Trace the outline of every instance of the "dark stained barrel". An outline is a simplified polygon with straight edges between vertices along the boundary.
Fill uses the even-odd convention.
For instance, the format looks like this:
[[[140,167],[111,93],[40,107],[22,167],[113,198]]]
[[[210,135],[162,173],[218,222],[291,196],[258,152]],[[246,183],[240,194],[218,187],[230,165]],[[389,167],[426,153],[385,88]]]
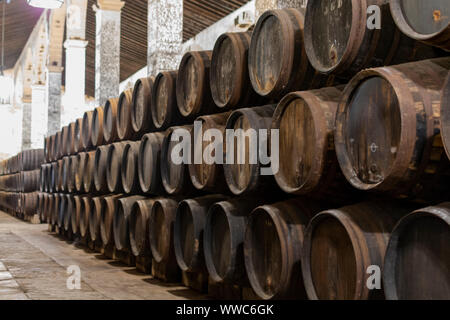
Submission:
[[[113,223],[113,227],[114,241],[116,249],[122,251],[126,251],[130,249],[129,234],[129,219],[131,212],[133,206],[136,201],[145,199],[145,197],[139,196],[128,197],[119,199],[117,203],[117,208],[114,214]]]
[[[103,121],[104,119],[103,128],[104,140],[105,144],[110,144],[118,140],[117,126],[117,122],[118,104],[119,98],[111,98],[105,103],[104,112],[104,116]]]
[[[102,203],[103,201],[102,208],[100,219],[100,234],[102,242],[104,246],[112,245],[114,243],[113,226],[113,222],[114,216],[117,206],[118,199],[119,199],[123,196],[119,194],[118,195],[114,195],[103,198]]]
[[[306,296],[302,281],[300,264],[304,233],[308,223],[312,216],[321,210],[322,206],[315,202],[300,198],[259,207],[254,210],[249,217],[244,240],[244,254],[247,273],[251,286],[258,297],[262,299],[304,299]]]
[[[75,132],[75,122],[71,122],[68,126],[68,133],[66,143],[66,147],[65,151],[66,155],[74,155],[75,153],[75,138],[74,140]]]
[[[258,137],[260,130],[267,130],[268,137],[271,126],[272,118],[277,105],[266,105],[268,106],[240,109],[235,111],[230,115],[225,128],[234,130],[234,135],[230,136],[230,141],[225,141],[226,147],[226,155],[225,164],[223,164],[226,181],[229,188],[235,195],[240,195],[257,192],[268,188],[273,189],[276,184],[272,175],[262,175],[262,170],[270,169],[270,164],[262,164],[260,161]]]
[[[179,153],[172,151],[181,144],[176,140],[172,141],[174,133],[179,136],[179,141],[185,141],[184,139],[190,139],[191,133],[193,126],[184,126],[182,127],[172,127],[167,130],[163,142],[161,152],[161,177],[164,188],[167,193],[171,195],[188,194],[193,192],[194,188],[190,179],[189,174],[188,162],[191,161],[186,154],[190,151],[188,142],[184,151]],[[172,154],[180,155],[183,159],[176,159],[172,159]],[[182,160],[178,164],[178,160]]]
[[[54,196],[54,201],[52,209],[52,215],[51,222],[52,226],[57,226],[59,213],[60,213],[61,197],[59,193],[55,193]]]
[[[86,153],[86,155],[84,159],[83,172],[83,180],[84,192],[87,193],[95,192],[94,174],[95,162],[95,151],[91,151]]]
[[[81,237],[86,239],[89,235],[89,216],[91,212],[93,209],[92,197],[89,195],[85,195],[81,197],[81,204],[79,220],[79,232]]]
[[[141,192],[140,188],[138,170],[138,158],[141,141],[136,142],[128,142],[123,149],[123,153],[121,169],[121,177],[123,189],[126,194],[137,193]]]
[[[29,192],[31,193],[27,193],[23,194],[23,214],[27,216],[32,216],[38,213],[38,192]]]
[[[118,103],[118,107],[116,121],[117,131],[119,140],[128,140],[132,139],[134,134],[132,128],[131,120],[132,98],[132,89],[128,89],[121,93]]]
[[[47,162],[51,162],[54,161],[54,144],[56,136],[57,135],[53,135],[49,137],[48,138],[48,143],[46,147],[47,152],[46,153],[46,158]]]
[[[450,72],[449,74],[443,88],[443,91],[441,101],[441,132],[442,138],[444,145],[448,158],[450,158],[450,108],[447,107],[450,105]]]
[[[151,252],[149,242],[149,219],[153,204],[155,200],[153,199],[137,200],[132,207],[129,219],[129,235],[131,251],[135,256],[147,256],[151,255]]]
[[[152,120],[151,111],[151,107],[152,95],[154,83],[154,77],[148,77],[146,78],[142,78],[137,80],[134,87],[133,94],[131,113],[131,122],[134,134],[138,136],[143,136],[141,135],[150,132],[154,128]]]
[[[104,109],[103,107],[99,107],[94,110],[92,120],[91,141],[93,147],[97,147],[103,144],[104,142],[104,130],[103,126],[104,120]]]
[[[82,145],[84,150],[89,150],[93,148],[91,136],[92,138],[93,117],[94,112],[92,111],[88,111],[84,113],[83,118],[83,122],[81,135]]]
[[[61,159],[57,161],[57,165],[56,180],[56,191],[59,192],[63,191],[63,177],[64,161]]]
[[[50,152],[51,146],[50,148],[51,142],[51,136],[46,136],[44,140],[44,148],[45,162],[51,162],[50,157]],[[2,171],[0,171],[0,174],[6,174]]]
[[[305,17],[305,33],[304,37],[306,52],[309,60],[316,70],[320,72],[336,74],[348,79],[361,70],[371,67],[378,67],[436,57],[436,54],[433,49],[421,43],[404,36],[396,26],[390,13],[388,1],[380,0],[368,0],[363,3],[349,0],[336,2],[326,0],[308,1]],[[381,29],[374,26],[368,27],[372,21],[374,13],[369,7],[376,5],[380,10]]]
[[[205,265],[203,249],[203,234],[205,226],[207,213],[209,209],[214,203],[222,201],[227,198],[221,195],[209,195],[203,197],[185,200],[179,203],[174,224],[174,242],[175,254],[178,265],[182,271],[191,272],[198,272],[206,269]]]
[[[355,187],[362,190],[388,191],[393,195],[435,199],[445,198],[448,190],[443,173],[448,169],[448,160],[445,156],[439,131],[440,127],[440,99],[444,80],[450,68],[450,58],[442,58],[388,67],[369,69],[361,72],[351,80],[344,91],[337,113],[335,139],[336,152],[342,170],[348,181]]]
[[[82,139],[83,125],[83,118],[80,118],[75,121],[74,138],[73,136],[74,144],[74,149],[75,153],[78,153],[84,151]]]
[[[73,232],[72,223],[72,215],[75,215],[76,206],[74,197],[71,193],[64,196],[66,196],[66,201],[65,208],[66,212],[64,218],[63,224],[65,232]]]
[[[291,93],[284,97],[277,107],[273,116],[272,129],[279,130],[279,156],[280,160],[279,171],[275,174],[275,178],[280,188],[288,193],[302,195],[326,189],[335,181],[339,168],[334,148],[334,129],[336,112],[341,96],[341,88],[330,87],[316,90]]]
[[[69,137],[69,128],[68,126],[64,126],[61,130],[61,146],[60,146],[62,150],[61,152],[63,156],[65,156],[69,153],[67,153],[67,148]]]
[[[192,51],[186,53],[183,57],[180,64],[177,76],[176,89],[177,105],[182,116],[192,120],[201,115],[215,113],[218,109],[215,105],[211,95],[210,80],[211,59],[212,51]]]
[[[68,183],[70,172],[70,159],[68,156],[64,156],[62,160],[63,160],[63,164],[62,181],[62,191],[67,192],[68,187]]]
[[[157,75],[155,79],[152,95],[152,106],[151,110],[153,125],[158,130],[164,130],[173,125],[181,124],[182,118],[177,105],[176,90],[177,71],[172,71],[170,72],[162,72]]]
[[[373,273],[366,272],[370,266],[376,266],[382,269],[385,254],[390,234],[398,220],[412,209],[408,205],[392,203],[388,201],[373,201],[345,207],[340,209],[323,211],[312,219],[304,235],[303,248],[301,263],[304,282],[308,298],[316,300],[354,300],[383,299],[383,291],[379,289],[369,289],[368,279]]]
[[[82,152],[77,154],[77,167],[75,175],[75,187],[76,191],[81,193],[84,192],[83,175],[84,177],[84,168],[87,156],[87,152]]]
[[[211,60],[210,81],[212,98],[217,106],[224,109],[235,109],[242,106],[255,105],[263,99],[254,91],[250,81],[248,62],[248,54],[252,32],[240,32],[238,33],[226,33],[221,35],[216,42],[214,48]]]
[[[260,199],[239,199],[232,199],[215,203],[208,211],[204,232],[204,252],[206,265],[210,276],[214,282],[244,285],[248,283],[248,279],[246,275],[243,248],[245,232],[249,216],[253,209],[262,204],[267,199]]]
[[[272,99],[279,99],[289,92],[325,86],[334,80],[321,75],[317,74],[310,64],[306,56],[303,33],[304,21],[303,13],[299,10],[290,8],[291,9],[284,9],[267,11],[259,18],[252,35],[250,47],[248,55],[250,80],[255,91],[261,96]]]
[[[104,193],[108,191],[107,183],[106,178],[106,172],[108,164],[107,159],[108,154],[109,146],[101,146],[97,148],[95,155],[94,176],[94,180],[95,188],[97,192]]]
[[[39,189],[40,175],[40,170],[35,170],[31,171],[25,171],[21,172],[21,175],[22,185],[20,189],[23,189],[19,191],[21,191],[26,193],[31,192],[38,191]]]
[[[121,191],[123,189],[122,184],[121,174],[121,170],[123,159],[123,154],[125,146],[128,144],[128,141],[124,142],[118,142],[111,145],[110,146],[108,151],[107,160],[108,165],[107,166],[106,174],[108,190],[112,193],[116,193]]]
[[[52,162],[51,165],[51,175],[50,190],[52,193],[56,192],[57,176],[58,165],[57,162]]]
[[[70,194],[71,193],[75,192],[76,190],[75,180],[78,168],[78,157],[75,155],[69,157],[69,171],[67,183],[67,190]]]
[[[75,204],[74,210],[71,215],[71,220],[72,232],[75,234],[80,234],[80,218],[82,213],[83,207],[83,200],[82,196],[74,195],[74,206]]]
[[[138,161],[139,181],[141,189],[144,193],[146,193],[158,195],[163,193],[164,189],[162,185],[161,174],[160,170],[161,166],[160,161],[162,144],[164,139],[164,133],[149,133],[142,138],[139,152]]]
[[[222,165],[224,152],[224,143],[223,139],[218,139],[220,134],[225,138],[225,126],[231,112],[200,117],[195,120],[201,124],[202,130],[197,130],[192,136],[192,153],[194,161],[189,164],[189,172],[192,183],[196,189],[206,191],[219,193],[228,192]],[[205,154],[209,155],[209,161],[205,161]],[[211,149],[215,146],[218,151]],[[211,132],[211,135],[206,134]],[[197,156],[197,161],[194,160]],[[219,164],[218,160],[222,161]]]
[[[93,198],[92,199],[92,205],[91,210],[89,214],[89,222],[88,224],[90,240],[95,241],[101,240],[100,233],[100,224],[102,211],[104,210],[103,206],[104,204],[103,197],[95,197]]]
[[[428,207],[414,212],[401,219],[392,232],[387,249],[384,263],[383,280],[386,298],[392,300],[450,300],[450,256],[448,243],[450,242],[450,203],[446,202],[433,207]]]
[[[392,16],[398,28],[409,37],[446,50],[450,52],[450,7],[447,0],[433,0],[429,1],[411,0],[390,0],[389,2]]]
[[[55,147],[55,151],[56,159],[61,159],[63,155],[62,148],[62,131],[58,131],[56,134]]]

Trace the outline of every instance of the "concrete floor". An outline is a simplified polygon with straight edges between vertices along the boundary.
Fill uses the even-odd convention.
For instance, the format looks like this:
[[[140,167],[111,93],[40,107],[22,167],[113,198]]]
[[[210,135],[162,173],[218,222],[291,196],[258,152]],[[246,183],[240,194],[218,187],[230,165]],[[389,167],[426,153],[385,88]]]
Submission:
[[[0,300],[21,300],[25,299],[40,300],[57,300],[103,300],[107,299],[136,300],[146,299],[151,300],[165,300],[206,299],[204,296],[179,285],[166,284],[154,279],[149,275],[138,273],[135,268],[127,267],[120,263],[108,259],[97,253],[90,253],[67,242],[54,235],[48,234],[47,225],[33,225],[15,218],[5,213],[0,210]],[[81,271],[81,290],[68,290],[67,285],[67,266],[78,265]]]

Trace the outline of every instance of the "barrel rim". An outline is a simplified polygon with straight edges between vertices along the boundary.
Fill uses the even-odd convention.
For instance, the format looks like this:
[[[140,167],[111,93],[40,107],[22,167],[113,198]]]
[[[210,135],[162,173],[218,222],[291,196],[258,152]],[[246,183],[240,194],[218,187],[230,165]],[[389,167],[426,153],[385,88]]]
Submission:
[[[154,77],[143,77],[145,78],[140,78],[136,80],[133,90],[132,94],[131,111],[131,125],[134,133],[138,134],[142,132],[149,127],[148,120],[151,107],[150,102],[151,104],[152,85],[154,81]],[[148,94],[143,95],[144,97],[144,102],[143,115],[139,125],[136,116],[136,110],[137,96],[140,88],[142,91],[148,90]]]
[[[116,122],[118,107],[118,102],[119,98],[111,98],[106,101],[104,108],[103,127],[103,137],[105,144],[110,144],[116,141],[117,137],[117,129]],[[111,128],[108,128],[108,118],[111,117]]]
[[[104,107],[101,106],[94,109],[92,117],[92,123],[91,142],[94,147],[97,147],[103,144],[103,123],[104,111]]]
[[[136,176],[138,173],[137,165],[136,165],[138,153],[134,151],[136,146],[139,146],[138,151],[140,147],[140,141],[130,142],[126,143],[123,149],[122,159],[122,163],[120,169],[120,173],[122,182],[122,186],[125,193],[129,194],[133,192],[136,182]],[[134,175],[130,180],[128,174],[128,164],[130,160],[134,160],[135,164],[133,167]]]
[[[152,206],[149,216],[148,226],[149,240],[150,249],[152,254],[153,259],[158,263],[168,260],[170,255],[170,245],[171,241],[174,237],[174,235],[170,235],[169,233],[165,233],[164,236],[167,244],[168,244],[165,248],[164,252],[159,252],[155,244],[156,240],[156,236],[161,237],[161,232],[156,235],[152,232],[152,225],[154,225],[156,211],[159,207],[164,213],[164,217],[165,223],[170,223],[175,224],[175,222],[168,219],[168,215],[162,203],[167,203],[172,205],[176,208],[178,203],[174,199],[166,198],[168,199],[160,198],[161,199],[156,199]]]
[[[345,50],[341,57],[329,68],[323,68],[319,60],[314,51],[313,41],[312,40],[314,36],[313,34],[312,27],[314,20],[311,7],[319,4],[312,1],[308,2],[305,14],[304,31],[305,50],[309,61],[315,70],[325,74],[338,73],[345,71],[348,66],[353,62],[357,55],[358,51],[356,48],[360,47],[363,41],[366,28],[366,16],[367,0],[351,0],[352,6],[352,23]]]
[[[422,34],[414,30],[412,26],[408,22],[405,17],[402,7],[399,0],[390,0],[389,3],[391,15],[396,25],[400,30],[404,34],[413,39],[423,41],[432,40],[437,37],[444,34],[446,31],[450,30],[450,20],[446,27],[444,27],[439,31],[429,34]]]
[[[91,142],[92,132],[92,123],[93,115],[94,111],[86,111],[83,116],[83,123],[82,127],[83,129],[81,133],[81,139],[83,147],[85,150],[89,150],[92,146],[92,140]]]
[[[360,72],[348,83],[342,93],[342,97],[337,109],[335,126],[334,139],[337,158],[341,169],[348,182],[354,187],[363,191],[383,189],[395,184],[398,177],[402,177],[408,168],[409,164],[409,160],[414,152],[415,144],[411,143],[408,147],[408,141],[415,140],[416,124],[415,114],[402,112],[402,106],[407,105],[411,106],[414,105],[412,95],[397,72],[393,68],[387,67],[368,69]],[[374,77],[378,77],[388,82],[392,88],[398,100],[399,112],[401,121],[400,126],[402,128],[396,158],[383,180],[375,184],[367,184],[362,182],[358,177],[353,167],[345,146],[345,115],[348,108],[348,103],[353,95],[364,82]]]
[[[173,108],[167,106],[172,106],[177,103],[176,94],[176,83],[178,72],[176,71],[163,71],[158,74],[155,78],[152,93],[152,100],[151,116],[153,124],[156,129],[161,130],[166,129],[170,124],[174,115],[171,113],[175,111],[171,109]],[[168,87],[171,89],[168,96],[168,102],[165,111],[166,113],[164,119],[164,121],[160,122],[156,113],[157,105],[157,94],[159,85],[163,78],[167,79],[168,83]],[[178,109],[178,105],[174,106]],[[173,93],[175,89],[175,94]]]
[[[131,137],[132,133],[131,122],[131,116],[130,112],[132,101],[132,89],[127,89],[120,94],[117,106],[116,122],[117,134],[119,140],[125,140]],[[128,116],[125,120],[122,116],[123,109],[129,109],[124,113]],[[124,125],[124,127],[121,126]]]
[[[436,206],[432,206],[414,211],[400,219],[395,226],[391,233],[384,258],[383,273],[383,282],[384,292],[387,300],[399,300],[396,281],[396,269],[397,251],[402,234],[408,226],[420,219],[429,217],[437,219],[445,223],[450,227],[450,202],[446,202]]]

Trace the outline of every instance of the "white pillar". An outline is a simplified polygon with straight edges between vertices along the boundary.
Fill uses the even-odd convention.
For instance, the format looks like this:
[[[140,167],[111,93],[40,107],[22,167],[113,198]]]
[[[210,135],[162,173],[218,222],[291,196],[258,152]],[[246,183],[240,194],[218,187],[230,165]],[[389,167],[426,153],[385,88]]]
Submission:
[[[53,72],[49,71],[47,79],[48,105],[48,135],[52,135],[59,131],[61,127],[61,88],[62,72]]]
[[[98,3],[99,8],[96,9],[96,54],[95,63],[96,67],[95,72],[95,100],[97,105],[103,106],[109,98],[119,97],[120,73],[120,42],[121,20],[121,10],[125,2],[114,0],[99,0]]]
[[[31,122],[32,118],[31,111],[31,95],[24,95],[22,99],[22,150],[32,149],[31,148]]]
[[[183,0],[148,0],[148,75],[155,75],[161,71],[176,70],[181,59],[181,47],[183,39]]]
[[[86,47],[89,42],[82,40],[78,40],[70,39],[65,41],[64,46],[66,49],[65,82],[65,90],[64,105],[66,116],[70,111],[70,118],[75,119],[81,117],[86,110],[85,103],[85,75]]]
[[[43,148],[44,144],[44,137],[47,133],[47,127],[48,107],[46,99],[46,86],[44,85],[36,84],[31,87],[32,92],[31,111],[31,148],[35,149],[38,148]]]

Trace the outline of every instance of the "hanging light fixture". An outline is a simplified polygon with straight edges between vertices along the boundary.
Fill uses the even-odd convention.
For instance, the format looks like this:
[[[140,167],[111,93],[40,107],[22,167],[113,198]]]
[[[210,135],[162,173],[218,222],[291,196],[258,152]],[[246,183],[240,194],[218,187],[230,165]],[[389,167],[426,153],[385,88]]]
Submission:
[[[0,104],[10,104],[11,97],[13,92],[13,82],[11,78],[4,75],[4,60],[5,38],[5,26],[6,4],[7,0],[0,0],[4,3],[2,3],[2,28],[1,51],[1,55],[0,78]]]
[[[64,0],[27,0],[27,1],[30,6],[42,8],[52,9],[56,9],[61,7],[64,2]]]

